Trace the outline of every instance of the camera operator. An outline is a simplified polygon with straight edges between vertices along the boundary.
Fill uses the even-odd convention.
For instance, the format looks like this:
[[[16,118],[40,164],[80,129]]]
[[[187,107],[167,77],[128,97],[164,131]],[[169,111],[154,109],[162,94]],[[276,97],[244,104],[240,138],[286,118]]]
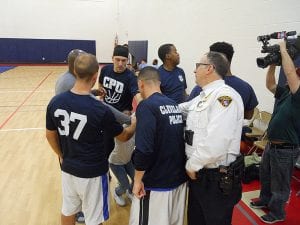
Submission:
[[[285,204],[289,197],[290,191],[290,182],[293,169],[300,151],[296,123],[299,119],[300,111],[300,79],[293,62],[286,49],[286,42],[282,42],[279,44],[283,70],[287,79],[287,83],[286,87],[282,87],[276,84],[275,77],[275,65],[270,65],[266,77],[266,86],[274,95],[278,102],[273,114],[267,130],[268,142],[263,155],[260,170],[261,191],[260,192],[259,200],[251,202],[250,205],[253,208],[265,208],[269,209],[269,213],[260,217],[262,221],[269,224],[284,221],[286,216],[285,209]]]

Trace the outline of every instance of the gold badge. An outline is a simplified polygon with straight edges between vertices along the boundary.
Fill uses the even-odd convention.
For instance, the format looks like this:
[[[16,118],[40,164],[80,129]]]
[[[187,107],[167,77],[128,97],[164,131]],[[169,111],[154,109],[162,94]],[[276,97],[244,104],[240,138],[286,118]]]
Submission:
[[[232,98],[228,96],[222,96],[218,98],[218,101],[223,105],[221,106],[228,107],[232,101]]]

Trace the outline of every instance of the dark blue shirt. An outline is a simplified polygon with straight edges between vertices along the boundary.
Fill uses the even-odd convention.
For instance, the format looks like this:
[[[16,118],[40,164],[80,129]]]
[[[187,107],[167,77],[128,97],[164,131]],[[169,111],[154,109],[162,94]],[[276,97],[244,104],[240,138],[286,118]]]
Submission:
[[[182,115],[178,106],[174,101],[159,93],[154,93],[153,95],[139,103],[136,113],[137,123],[135,141],[136,147],[132,157],[135,168],[140,171],[145,171],[143,181],[146,188],[161,188],[165,189],[170,188],[175,188],[186,181],[185,164],[186,159],[185,154],[183,135],[183,124]]]
[[[161,89],[162,93],[173,100],[178,104],[184,102],[185,100],[185,90],[187,86],[186,84],[186,80],[184,71],[180,68],[179,67],[175,67],[172,71],[167,71],[162,65],[158,68],[161,80]]]
[[[107,154],[104,147],[104,133],[109,136],[113,137],[118,135],[123,131],[123,127],[118,123],[116,121],[114,116],[108,107],[102,104],[100,101],[89,95],[78,95],[69,91],[58,95],[53,98],[48,105],[46,117],[46,128],[49,130],[57,130],[63,156],[63,162],[61,166],[63,171],[78,177],[87,178],[96,177],[105,174],[108,170],[108,165]]]
[[[267,130],[268,138],[271,141],[280,141],[292,144],[299,145],[300,141],[298,137],[298,124],[300,112],[300,87],[296,93],[292,94],[288,86],[284,87],[277,86],[275,94],[275,98],[279,101],[277,101],[277,105],[273,112],[272,117]]]
[[[284,72],[282,67],[281,66],[279,76],[278,85],[284,87],[286,85],[287,81],[286,76]],[[299,140],[300,140],[300,119],[296,121],[296,128]],[[295,67],[300,67],[300,57],[299,55],[294,59],[294,63]],[[278,102],[277,98],[274,105],[274,111],[276,110],[277,100]]]
[[[131,111],[132,109],[132,102],[133,98],[138,92],[137,79],[133,72],[128,69],[121,73],[115,73],[113,69],[113,65],[107,65],[101,69],[101,72],[99,78],[99,83],[101,83],[106,90],[107,93],[104,100],[106,103],[111,105],[120,111],[128,110]]]
[[[258,104],[258,101],[254,91],[250,84],[249,84],[243,80],[235,76],[225,76],[224,80],[226,84],[230,86],[238,92],[242,98],[244,106],[244,110],[247,111],[254,109]],[[188,99],[188,101],[194,98],[199,95],[202,90],[202,88],[197,85],[193,89]]]
[[[199,95],[202,90],[202,88],[200,86],[196,85],[192,90],[187,100],[188,101],[192,100],[193,99]]]

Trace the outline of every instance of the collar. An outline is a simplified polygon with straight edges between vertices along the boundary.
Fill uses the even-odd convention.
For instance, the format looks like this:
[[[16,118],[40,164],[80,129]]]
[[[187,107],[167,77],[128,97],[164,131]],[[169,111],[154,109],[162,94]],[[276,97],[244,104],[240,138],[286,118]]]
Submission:
[[[226,82],[222,79],[218,79],[220,80],[216,80],[206,85],[202,88],[203,90],[200,94],[201,97],[206,97],[212,93],[213,91],[219,87],[223,86],[225,83]]]
[[[173,72],[177,67],[178,66],[174,66],[172,70],[167,69],[164,65],[161,65],[161,66],[165,71],[169,72]]]

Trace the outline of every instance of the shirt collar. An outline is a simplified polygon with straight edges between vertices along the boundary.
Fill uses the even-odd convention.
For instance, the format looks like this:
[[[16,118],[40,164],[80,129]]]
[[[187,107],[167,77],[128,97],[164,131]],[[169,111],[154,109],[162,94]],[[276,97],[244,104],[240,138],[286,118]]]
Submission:
[[[213,91],[217,88],[223,86],[225,83],[226,82],[222,79],[218,79],[220,80],[216,80],[206,85],[202,88],[203,90],[200,94],[201,97],[206,97]]]

